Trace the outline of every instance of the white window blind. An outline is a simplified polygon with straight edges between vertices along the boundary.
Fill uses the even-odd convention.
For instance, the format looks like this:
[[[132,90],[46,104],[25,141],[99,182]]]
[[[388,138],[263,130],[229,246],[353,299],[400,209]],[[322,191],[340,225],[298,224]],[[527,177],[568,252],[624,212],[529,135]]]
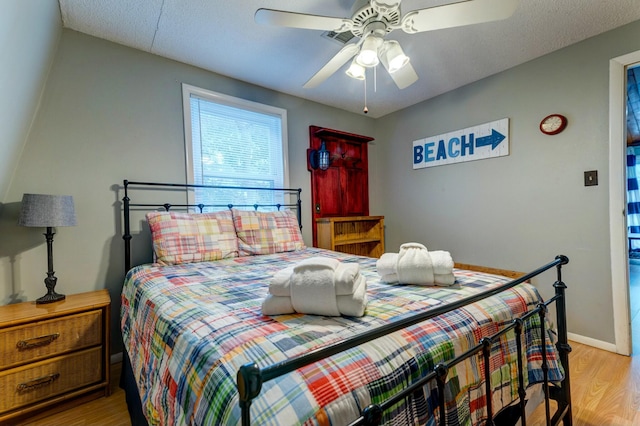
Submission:
[[[187,159],[187,175],[189,183],[220,186],[262,188],[288,188],[288,177],[286,159],[286,110],[224,95],[187,85],[183,85],[183,96],[185,127],[185,144]],[[284,204],[282,194],[258,190],[196,189],[194,193],[195,203],[223,205]],[[218,210],[224,207],[206,209]]]

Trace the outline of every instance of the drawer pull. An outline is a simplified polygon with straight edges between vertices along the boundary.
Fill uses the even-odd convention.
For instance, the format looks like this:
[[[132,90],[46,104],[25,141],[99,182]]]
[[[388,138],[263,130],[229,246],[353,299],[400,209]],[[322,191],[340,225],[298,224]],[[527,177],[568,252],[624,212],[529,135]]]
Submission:
[[[52,383],[60,377],[60,373],[54,373],[38,378],[37,378],[28,382],[18,384],[17,389],[18,392],[23,392],[42,387],[48,385]]]
[[[19,350],[24,350],[38,347],[45,346],[53,342],[59,337],[60,333],[53,333],[55,334],[46,335],[30,339],[22,340],[18,341],[16,345]]]

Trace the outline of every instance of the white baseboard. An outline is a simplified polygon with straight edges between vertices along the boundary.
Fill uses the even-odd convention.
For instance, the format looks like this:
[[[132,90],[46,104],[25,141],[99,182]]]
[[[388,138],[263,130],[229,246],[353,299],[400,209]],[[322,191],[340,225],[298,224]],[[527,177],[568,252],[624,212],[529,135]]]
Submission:
[[[591,338],[579,335],[572,333],[567,333],[569,341],[573,341],[600,349],[615,353],[617,353],[616,345],[612,343],[605,342]]]
[[[122,352],[118,352],[120,353],[112,354],[110,358],[110,362],[111,364],[115,364],[121,362],[122,362],[123,356]]]

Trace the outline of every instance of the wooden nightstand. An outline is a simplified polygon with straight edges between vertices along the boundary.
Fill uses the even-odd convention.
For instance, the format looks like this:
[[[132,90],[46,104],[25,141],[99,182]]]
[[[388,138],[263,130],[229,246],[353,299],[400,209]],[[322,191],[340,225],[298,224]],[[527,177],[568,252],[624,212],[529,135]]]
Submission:
[[[37,305],[34,301],[0,307],[0,423],[6,423],[10,420],[29,415],[46,408],[64,409],[70,406],[109,394],[109,351],[110,297],[107,289],[67,296],[65,300],[48,304]]]

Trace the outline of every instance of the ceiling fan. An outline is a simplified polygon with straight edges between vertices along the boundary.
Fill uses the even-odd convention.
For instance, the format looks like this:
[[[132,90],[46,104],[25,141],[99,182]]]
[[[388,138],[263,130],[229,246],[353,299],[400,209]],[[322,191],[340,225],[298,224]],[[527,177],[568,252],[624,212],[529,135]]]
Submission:
[[[381,62],[399,88],[404,89],[418,80],[418,76],[398,42],[394,40],[386,40],[385,36],[393,30],[400,29],[410,34],[504,19],[512,15],[516,8],[519,0],[467,0],[455,3],[411,11],[402,16],[400,10],[401,0],[357,0],[354,6],[355,13],[349,18],[332,17],[261,8],[255,13],[255,22],[262,24],[327,31],[339,33],[350,31],[360,39],[356,42],[345,45],[335,56],[304,84],[304,88],[314,88],[327,79],[352,58],[352,62],[346,72],[350,77],[363,80],[367,68],[375,67]]]

